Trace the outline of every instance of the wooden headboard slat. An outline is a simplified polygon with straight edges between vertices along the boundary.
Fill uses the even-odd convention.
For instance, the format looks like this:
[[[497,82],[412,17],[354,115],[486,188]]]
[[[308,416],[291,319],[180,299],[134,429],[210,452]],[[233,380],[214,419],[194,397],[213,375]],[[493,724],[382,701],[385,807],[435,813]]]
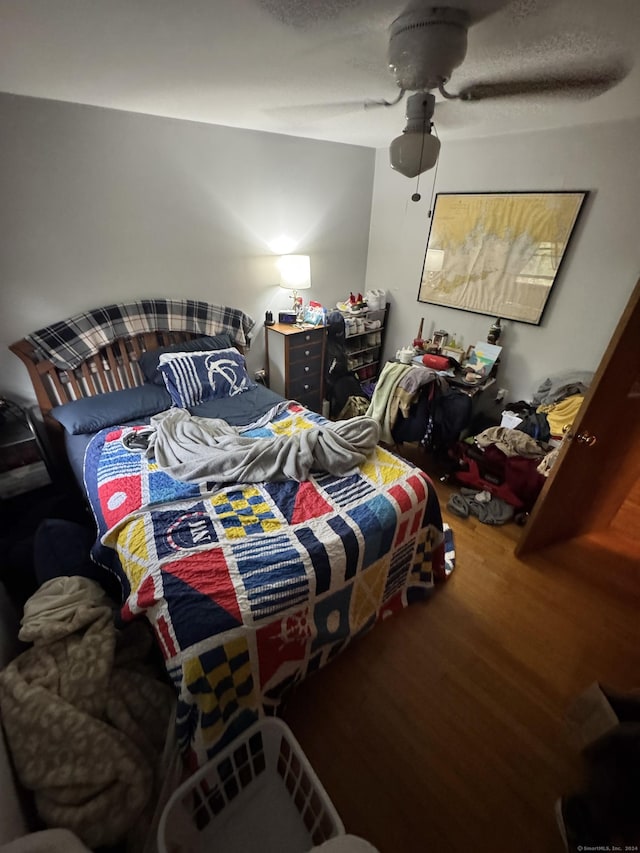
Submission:
[[[113,347],[106,348],[107,361],[109,366],[111,382],[107,381],[103,370],[102,375],[105,387],[111,390],[122,390],[125,386],[120,375],[119,367]],[[102,363],[100,363],[100,370],[102,370]],[[134,387],[132,385],[127,387]]]
[[[139,384],[134,378],[129,357],[129,347],[127,347],[125,342],[125,344],[121,346],[121,360],[125,375],[128,381],[127,383],[128,387],[134,387]]]
[[[136,336],[131,339],[131,344],[136,363],[142,354],[143,351],[140,344],[139,338],[140,337]]]
[[[102,391],[95,383],[94,378],[90,369],[91,359],[81,364],[79,369],[87,391],[83,395],[83,397],[94,396]]]
[[[52,384],[61,402],[65,401],[67,397],[67,392],[60,378],[59,372],[53,367],[47,371],[47,377]]]
[[[167,345],[163,341],[162,333],[158,332],[153,333],[145,333],[138,337],[141,339],[141,345],[145,351],[149,351],[159,347]],[[180,342],[180,338],[178,337],[178,333],[175,333],[174,342],[176,343]]]
[[[69,384],[70,384],[76,399],[82,398],[83,394],[81,388],[76,377],[74,373],[70,371],[67,374]]]

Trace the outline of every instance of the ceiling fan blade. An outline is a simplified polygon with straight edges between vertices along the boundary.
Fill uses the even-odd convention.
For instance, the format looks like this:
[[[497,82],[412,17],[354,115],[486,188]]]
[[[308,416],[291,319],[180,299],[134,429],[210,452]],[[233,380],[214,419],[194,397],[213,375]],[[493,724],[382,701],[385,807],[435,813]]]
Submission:
[[[464,87],[459,93],[459,99],[466,101],[476,101],[507,97],[535,95],[549,95],[590,98],[600,95],[619,83],[627,74],[629,69],[622,65],[617,65],[597,72],[591,71],[584,73],[577,72],[553,73],[545,74],[535,78],[524,78],[473,84]]]
[[[404,91],[400,91],[393,100],[365,98],[358,100],[309,104],[290,105],[264,110],[275,117],[288,118],[294,115],[314,120],[318,120],[376,108],[394,106],[400,102],[404,96]]]
[[[265,109],[265,112],[277,118],[288,119],[295,117],[310,120],[321,120],[366,110],[366,103],[364,99],[357,101],[352,101],[306,104],[290,105]]]

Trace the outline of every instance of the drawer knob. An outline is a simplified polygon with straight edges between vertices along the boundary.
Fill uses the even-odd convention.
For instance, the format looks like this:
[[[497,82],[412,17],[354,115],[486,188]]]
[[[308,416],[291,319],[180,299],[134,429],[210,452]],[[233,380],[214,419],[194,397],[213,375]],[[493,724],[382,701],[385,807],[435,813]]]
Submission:
[[[304,372],[307,373],[310,371],[310,367],[309,366],[305,366],[304,368]]]
[[[307,358],[310,354],[310,350],[305,350],[305,356],[307,356]]]
[[[306,341],[310,341],[311,340],[311,336],[310,335],[306,335],[305,338]]]
[[[309,390],[310,387],[309,384],[305,384],[304,387],[304,391]]]

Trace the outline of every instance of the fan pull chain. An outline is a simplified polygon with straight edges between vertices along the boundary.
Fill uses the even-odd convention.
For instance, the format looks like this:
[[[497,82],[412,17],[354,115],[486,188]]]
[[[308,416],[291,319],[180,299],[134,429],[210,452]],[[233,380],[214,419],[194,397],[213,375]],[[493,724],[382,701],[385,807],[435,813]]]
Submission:
[[[422,159],[424,151],[424,147],[425,137],[427,130],[426,125],[428,120],[425,115],[423,118],[422,138],[421,142],[420,161],[419,161],[422,166]],[[412,194],[411,199],[412,201],[417,203],[421,200],[421,196],[419,192],[420,174],[419,173],[417,177],[416,191]]]
[[[439,155],[435,165],[434,174],[432,188],[430,202],[430,208],[428,212],[428,218],[431,219],[433,211],[433,200],[434,200],[438,169],[439,165]],[[438,138],[437,130],[435,124],[432,124],[434,135]]]

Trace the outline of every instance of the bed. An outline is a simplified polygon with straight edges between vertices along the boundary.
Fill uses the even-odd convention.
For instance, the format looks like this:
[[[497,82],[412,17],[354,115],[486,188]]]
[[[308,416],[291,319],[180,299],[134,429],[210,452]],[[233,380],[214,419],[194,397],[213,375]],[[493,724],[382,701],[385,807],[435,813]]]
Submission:
[[[232,424],[243,448],[342,438],[341,429],[351,430],[348,448],[358,445],[352,434],[367,420],[335,423],[248,380],[241,392],[201,400],[174,396],[168,374],[181,376],[185,365],[220,364],[230,339],[235,352],[246,350],[254,322],[242,311],[185,300],[149,300],[87,312],[28,336],[10,347],[27,365],[53,446],[63,450],[90,503],[98,531],[92,558],[121,581],[123,620],[145,616],[150,622],[178,697],[177,738],[190,768],[198,767],[262,715],[276,712],[285,695],[300,681],[326,664],[378,621],[429,595],[436,581],[445,579],[453,564],[445,555],[445,534],[436,493],[424,472],[377,445],[344,473],[310,467],[308,477],[226,480],[224,473],[191,481],[172,476],[159,463],[159,438],[164,423],[178,416],[205,429]],[[207,355],[200,349],[203,338],[218,338]]]

